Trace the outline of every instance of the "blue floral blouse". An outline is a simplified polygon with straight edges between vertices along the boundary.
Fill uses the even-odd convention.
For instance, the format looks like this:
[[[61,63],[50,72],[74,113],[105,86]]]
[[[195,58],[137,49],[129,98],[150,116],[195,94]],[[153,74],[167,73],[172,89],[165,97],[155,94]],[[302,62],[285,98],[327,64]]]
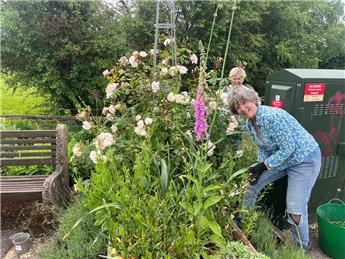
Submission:
[[[250,120],[247,121],[247,129],[255,142],[259,148],[258,161],[263,162],[263,161],[272,169],[282,170],[300,163],[304,161],[307,156],[318,147],[318,145],[313,136],[306,131],[294,117],[284,110],[262,105],[258,107],[256,117],[256,123],[259,129],[260,134],[258,138],[254,126]]]

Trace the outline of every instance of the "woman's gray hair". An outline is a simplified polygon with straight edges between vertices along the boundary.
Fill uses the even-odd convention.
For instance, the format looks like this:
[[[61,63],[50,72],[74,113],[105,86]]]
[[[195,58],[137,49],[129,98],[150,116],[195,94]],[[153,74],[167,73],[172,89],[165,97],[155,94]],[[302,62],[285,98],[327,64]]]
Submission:
[[[259,106],[261,105],[261,100],[258,95],[258,94],[253,88],[244,86],[245,85],[239,85],[237,86],[233,86],[228,95],[228,101],[229,107],[232,113],[234,114],[238,114],[237,110],[235,109],[239,107],[239,106],[247,101],[252,102]]]

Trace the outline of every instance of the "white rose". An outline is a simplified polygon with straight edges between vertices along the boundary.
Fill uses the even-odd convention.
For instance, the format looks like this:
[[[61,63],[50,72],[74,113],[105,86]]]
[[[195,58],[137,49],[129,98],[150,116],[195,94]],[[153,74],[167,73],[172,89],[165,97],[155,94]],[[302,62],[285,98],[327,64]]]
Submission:
[[[137,115],[135,118],[136,121],[142,120],[140,119],[142,118],[141,115]]]
[[[111,133],[100,133],[96,138],[96,147],[97,147],[101,150],[103,150],[108,147],[114,144],[115,144],[115,142]]]
[[[177,65],[176,67],[177,71],[181,74],[186,74],[188,70],[185,66],[183,66]]]
[[[138,64],[136,61],[136,57],[135,56],[131,56],[129,59],[129,62],[132,67],[135,68],[139,65]]]
[[[104,72],[103,70],[103,76],[106,76],[110,74],[109,70],[105,70]]]
[[[147,57],[148,54],[146,52],[142,51],[140,51],[139,55],[142,57]]]
[[[161,70],[162,73],[164,74],[168,73],[168,69],[165,67],[164,66]]]
[[[165,39],[164,43],[163,43],[165,47],[168,45],[169,45],[173,42],[172,41],[170,38],[166,38],[168,39]]]
[[[84,130],[90,130],[92,127],[92,123],[88,121],[83,121],[83,125],[82,126]]]
[[[128,61],[127,57],[124,56],[120,58],[119,61],[121,64],[125,65],[129,63],[129,59]]]
[[[153,121],[153,119],[148,117],[146,118],[145,119],[145,124],[147,125],[151,125]]]
[[[194,54],[193,53],[190,57],[191,63],[193,64],[197,64],[198,62],[198,57]]]
[[[73,149],[73,153],[76,157],[80,157],[82,155],[81,148],[80,144],[78,143],[74,145]]]
[[[176,98],[175,97],[174,93],[170,92],[167,97],[167,100],[170,102],[174,102]]]
[[[153,81],[151,84],[151,88],[153,93],[155,93],[161,88],[159,86],[159,82]]]
[[[92,162],[96,164],[97,162],[97,155],[96,151],[91,151],[89,156],[92,161]]]
[[[114,123],[111,127],[112,132],[114,132],[114,133],[118,131],[118,129],[116,125]]]

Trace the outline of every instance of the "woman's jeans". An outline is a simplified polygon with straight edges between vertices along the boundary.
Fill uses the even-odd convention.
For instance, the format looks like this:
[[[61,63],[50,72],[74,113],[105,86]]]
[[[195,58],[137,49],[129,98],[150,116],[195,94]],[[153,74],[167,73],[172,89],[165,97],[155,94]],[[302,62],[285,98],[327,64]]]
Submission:
[[[268,170],[262,173],[256,184],[252,186],[248,186],[247,192],[243,195],[243,206],[249,209],[254,208],[259,192],[267,185],[286,175],[288,176],[288,182],[286,202],[288,221],[292,226],[292,236],[294,241],[302,245],[304,249],[308,249],[309,243],[308,214],[308,203],[311,193],[313,187],[320,171],[321,163],[321,153],[319,148],[317,148],[301,163],[283,170]],[[295,223],[291,215],[299,215],[301,216],[299,224]]]

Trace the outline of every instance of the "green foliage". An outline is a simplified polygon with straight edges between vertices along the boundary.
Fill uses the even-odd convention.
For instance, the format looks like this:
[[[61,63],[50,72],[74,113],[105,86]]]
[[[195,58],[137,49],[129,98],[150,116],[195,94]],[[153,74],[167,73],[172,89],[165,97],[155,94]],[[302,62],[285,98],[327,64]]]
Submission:
[[[251,241],[258,251],[260,251],[265,254],[271,257],[275,254],[276,250],[276,241],[273,234],[272,228],[272,224],[269,220],[267,215],[263,215],[265,214],[258,212],[254,212],[258,214],[255,224],[254,230],[252,231],[250,235],[250,239]]]
[[[255,254],[248,249],[245,245],[239,242],[229,242],[225,248],[221,250],[221,258],[228,259],[236,258],[251,259],[267,259],[270,258],[261,253],[255,253]]]
[[[74,229],[67,239],[63,240],[63,238],[80,218],[87,215],[88,211],[78,198],[69,209],[62,213],[59,219],[60,224],[57,233],[57,242],[53,246],[48,248],[42,252],[41,257],[46,259],[65,258],[96,258],[100,254],[102,254],[106,252],[105,238],[99,234],[98,228],[93,225],[94,215],[91,214],[85,217],[83,221]]]
[[[157,81],[160,89],[152,91],[151,62],[143,53],[135,52],[130,59],[132,64],[122,61],[111,68],[105,76],[108,80],[106,104],[103,110],[104,118],[94,118],[87,107],[77,115],[87,129],[82,137],[73,148],[72,163],[83,168],[87,159],[93,158],[93,164],[90,181],[85,182],[79,181],[76,188],[85,195],[85,204],[95,216],[95,223],[109,239],[109,250],[113,250],[122,257],[189,257],[214,255],[223,248],[231,237],[232,219],[243,190],[246,168],[235,171],[237,161],[242,165],[247,158],[233,158],[232,153],[231,142],[227,140],[223,146],[228,146],[226,151],[215,148],[224,141],[225,128],[223,120],[214,120],[211,126],[209,141],[204,138],[198,141],[192,132],[194,125],[194,102],[191,95],[181,90],[183,79],[189,77],[187,87],[194,90],[198,81],[204,87],[205,102],[211,116],[217,113],[221,105],[219,98],[208,86],[205,79],[207,75],[203,68],[197,68],[191,64],[185,64],[193,71],[200,71],[195,75],[185,74],[185,67],[172,67],[159,59]],[[243,145],[248,151],[252,150],[253,144],[249,142]],[[165,57],[170,49],[169,45],[166,50],[160,50],[161,55]],[[186,49],[180,53],[189,53]],[[211,100],[215,103],[212,107]]]
[[[117,29],[115,21],[116,17],[115,13],[99,1],[7,1],[2,3],[2,16],[1,20],[2,28],[1,46],[2,66],[2,72],[14,73],[14,77],[7,81],[12,86],[16,86],[18,81],[27,87],[35,86],[41,93],[49,96],[57,106],[70,109],[75,112],[76,106],[81,103],[90,104],[94,103],[95,99],[91,94],[95,92],[101,92],[101,87],[104,82],[101,72],[113,62],[118,56],[118,50],[123,51],[126,47],[125,43],[122,43],[121,34]],[[58,108],[54,112],[59,113]]]
[[[1,175],[10,176],[30,175],[48,175],[52,173],[54,169],[55,168],[51,165],[32,165],[28,166],[16,166],[4,167],[2,172]]]

